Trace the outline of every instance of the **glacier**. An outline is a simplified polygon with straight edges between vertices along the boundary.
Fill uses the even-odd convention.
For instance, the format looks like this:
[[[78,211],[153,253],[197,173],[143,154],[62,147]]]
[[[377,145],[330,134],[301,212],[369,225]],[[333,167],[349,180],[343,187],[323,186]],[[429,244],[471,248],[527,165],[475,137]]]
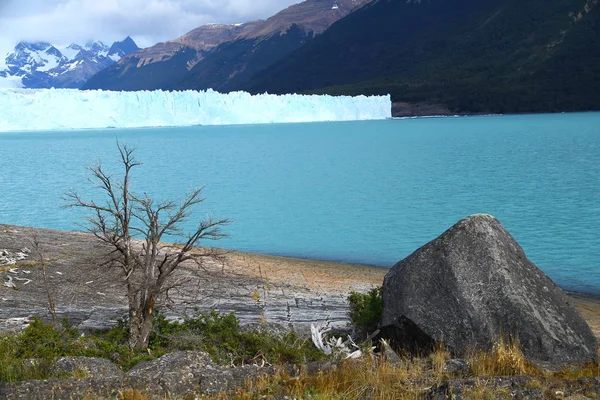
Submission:
[[[26,131],[150,127],[249,124],[303,122],[372,120],[391,118],[391,96],[355,96],[301,95],[277,95],[265,94],[251,95],[245,92],[236,92],[221,94],[210,89],[206,91],[160,91],[118,92],[97,90],[83,91],[72,89],[0,89],[0,131]]]

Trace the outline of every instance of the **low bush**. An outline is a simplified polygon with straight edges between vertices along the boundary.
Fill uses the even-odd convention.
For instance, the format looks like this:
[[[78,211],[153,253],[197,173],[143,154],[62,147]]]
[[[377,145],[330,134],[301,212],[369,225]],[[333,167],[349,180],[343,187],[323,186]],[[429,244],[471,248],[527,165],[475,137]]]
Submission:
[[[350,309],[350,316],[351,322],[358,332],[359,336],[367,335],[373,332],[377,329],[382,313],[383,308],[382,291],[381,287],[371,289],[368,293],[351,292],[348,298]]]
[[[45,379],[53,376],[52,366],[59,357],[68,353],[71,345],[79,336],[78,331],[70,326],[67,321],[63,320],[62,327],[56,327],[44,323],[36,317],[23,332],[17,335],[6,335],[0,336],[0,382],[6,382],[29,379]]]
[[[313,346],[310,340],[300,338],[293,332],[282,335],[273,334],[265,332],[241,332],[239,322],[233,313],[222,314],[212,311],[208,313],[197,313],[192,317],[181,322],[171,321],[166,320],[162,315],[155,316],[154,329],[150,339],[150,347],[154,350],[168,351],[179,350],[201,350],[207,352],[215,362],[241,364],[262,359],[270,363],[301,363],[321,359],[325,356]]]
[[[0,382],[10,382],[29,379],[46,379],[56,377],[52,367],[58,358],[65,356],[74,356],[97,357],[111,360],[126,371],[140,362],[156,358],[170,351],[185,350],[198,350],[207,352],[215,362],[225,364],[239,364],[264,361],[273,364],[291,363],[298,364],[321,359],[325,357],[319,350],[315,348],[310,340],[297,337],[294,333],[280,335],[264,332],[241,332],[238,318],[232,313],[223,315],[213,311],[208,313],[198,313],[182,322],[169,321],[159,312],[155,317],[155,321],[148,350],[131,350],[128,345],[128,334],[126,322],[122,321],[112,329],[87,335],[82,335],[65,321],[61,327],[55,327],[36,318],[24,331],[18,334],[0,336]]]

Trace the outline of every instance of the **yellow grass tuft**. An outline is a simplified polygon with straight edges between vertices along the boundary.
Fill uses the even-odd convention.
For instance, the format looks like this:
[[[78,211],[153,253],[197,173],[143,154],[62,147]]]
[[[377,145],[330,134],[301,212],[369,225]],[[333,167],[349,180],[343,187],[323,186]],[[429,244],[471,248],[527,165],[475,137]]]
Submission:
[[[562,368],[560,371],[554,374],[554,377],[575,380],[581,378],[587,378],[600,377],[600,362],[598,361],[591,361],[585,364],[576,366],[570,366]],[[597,352],[599,360],[600,360],[600,348],[598,348]]]
[[[436,347],[429,357],[432,364],[433,374],[437,379],[441,380],[447,378],[445,370],[445,366],[446,362],[451,358],[449,352],[446,348],[443,342],[440,342]]]
[[[148,395],[138,390],[134,389],[125,389],[118,392],[118,399],[121,400],[148,400],[150,399]]]
[[[253,293],[252,297],[254,302],[257,303],[261,302],[260,301],[260,294],[258,290],[255,290]]]
[[[507,339],[501,336],[489,352],[479,351],[472,352],[467,358],[472,371],[475,376],[490,376],[539,375],[540,371],[525,358],[517,341],[511,339]]]

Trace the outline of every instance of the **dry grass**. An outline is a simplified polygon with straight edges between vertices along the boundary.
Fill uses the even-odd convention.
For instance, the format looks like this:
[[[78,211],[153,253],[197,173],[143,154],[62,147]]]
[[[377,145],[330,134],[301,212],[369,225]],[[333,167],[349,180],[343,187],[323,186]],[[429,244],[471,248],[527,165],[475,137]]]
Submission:
[[[273,376],[260,379],[233,393],[202,397],[208,399],[265,399],[281,396],[292,398],[331,399],[357,400],[362,399],[384,400],[391,399],[422,399],[432,386],[458,377],[444,370],[445,362],[450,359],[450,354],[444,346],[440,344],[432,354],[423,358],[401,357],[399,362],[388,362],[382,357],[371,355],[360,360],[346,361],[338,365],[310,374],[305,371],[293,376],[285,371],[280,371]],[[475,385],[463,387],[460,392],[465,399],[512,399],[511,391],[504,387],[495,387],[493,377],[500,376],[527,376],[531,378],[522,389],[535,389],[548,393],[552,391],[552,382],[561,379],[565,382],[574,382],[579,378],[590,376],[600,376],[598,363],[591,364],[554,373],[544,373],[526,360],[517,342],[503,339],[497,342],[489,352],[473,352],[468,360],[471,371],[470,376],[478,378]]]
[[[484,379],[478,379],[476,385],[471,388],[466,388],[461,391],[463,398],[473,400],[488,400],[513,399],[511,392],[508,388],[503,388],[491,387],[487,384],[490,383]]]
[[[552,375],[557,378],[575,380],[581,378],[587,378],[600,377],[600,362],[590,362],[579,366],[575,366],[565,367],[558,372]],[[599,360],[600,358],[600,347],[597,351]]]
[[[297,376],[291,376],[287,371],[280,371],[276,375],[248,383],[246,387],[232,394],[206,397],[216,399],[234,398],[243,400],[263,398],[263,396],[287,396],[291,398],[332,399],[357,400],[366,398],[375,400],[398,399],[420,399],[434,385],[456,377],[444,370],[446,363],[450,358],[450,353],[443,345],[439,345],[434,352],[427,356],[419,358],[401,357],[397,362],[388,362],[382,357],[371,355],[360,360],[346,361],[336,366],[310,374],[302,370]],[[517,344],[501,340],[490,353],[475,353],[469,361],[475,376],[519,375],[539,371],[530,366],[525,360]],[[475,387],[463,389],[467,399],[486,399],[510,398],[510,393],[503,389],[488,387],[486,381],[482,379]]]
[[[232,394],[212,397],[222,399],[229,398],[243,400],[261,398],[265,396],[287,396],[291,398],[332,399],[396,399],[400,400],[409,399],[419,399],[429,386],[422,387],[408,382],[411,378],[423,375],[423,371],[419,364],[409,362],[398,365],[379,361],[373,357],[366,357],[362,360],[344,362],[333,368],[310,374],[303,372],[296,376],[291,376],[288,372],[282,371],[271,377],[267,377],[252,383],[248,383],[246,387]]]
[[[439,343],[436,347],[435,351],[431,353],[429,357],[431,361],[432,365],[432,371],[434,376],[439,380],[441,380],[448,377],[448,376],[445,370],[445,366],[446,362],[451,358],[449,351],[445,347],[443,343]]]
[[[444,371],[444,365],[451,355],[444,346],[440,345],[429,356],[417,358],[400,357],[394,361],[386,361],[384,357],[370,354],[359,360],[347,360],[338,364],[328,364],[316,371],[299,370],[292,374],[287,368],[277,371],[274,375],[248,381],[244,387],[231,392],[212,395],[197,395],[194,399],[216,400],[235,399],[239,400],[287,398],[294,399],[329,400],[413,400],[426,398],[431,388],[458,377]],[[559,399],[567,396],[556,394],[582,392],[591,399],[600,399],[600,395],[587,391],[585,385],[575,386],[578,378],[589,376],[600,376],[598,363],[554,373],[545,373],[526,362],[517,342],[501,339],[490,352],[473,353],[469,360],[472,380],[451,382],[464,382],[449,386],[450,398],[459,393],[463,399],[479,400],[514,399],[513,388],[497,385],[495,376],[517,375],[530,377],[519,389],[526,390],[537,390],[549,399]],[[148,400],[147,394],[133,389],[119,391],[118,400]],[[184,398],[166,396],[172,400]]]
[[[503,376],[528,375],[539,376],[542,372],[526,359],[516,341],[502,337],[497,341],[493,346],[492,350],[488,352],[480,351],[473,351],[467,358],[472,372],[474,376]]]

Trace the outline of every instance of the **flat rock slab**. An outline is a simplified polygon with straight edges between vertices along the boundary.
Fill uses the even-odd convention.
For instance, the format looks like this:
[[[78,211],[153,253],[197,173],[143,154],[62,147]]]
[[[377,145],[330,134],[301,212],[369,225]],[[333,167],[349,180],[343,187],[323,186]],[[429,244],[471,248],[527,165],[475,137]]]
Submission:
[[[215,309],[221,312],[234,312],[243,324],[264,321],[290,326],[301,332],[307,331],[310,323],[329,323],[334,326],[345,326],[348,321],[346,297],[351,290],[364,291],[381,283],[386,270],[378,268],[233,252],[225,252],[223,263],[211,262],[200,271],[195,265],[183,265],[174,278],[185,278],[186,283],[170,293],[169,301],[165,301],[163,311],[170,318],[180,318],[194,312]],[[126,315],[126,302],[122,278],[118,270],[101,266],[106,259],[107,249],[103,247],[89,234],[12,226],[0,224],[0,249],[14,254],[27,247],[32,251],[27,257],[9,266],[0,266],[0,330],[21,329],[32,316],[48,317],[48,303],[39,256],[30,242],[36,236],[46,263],[48,282],[56,300],[56,309],[59,317],[66,316],[73,325],[81,329],[107,329]],[[16,288],[3,286],[9,279],[16,284]]]

